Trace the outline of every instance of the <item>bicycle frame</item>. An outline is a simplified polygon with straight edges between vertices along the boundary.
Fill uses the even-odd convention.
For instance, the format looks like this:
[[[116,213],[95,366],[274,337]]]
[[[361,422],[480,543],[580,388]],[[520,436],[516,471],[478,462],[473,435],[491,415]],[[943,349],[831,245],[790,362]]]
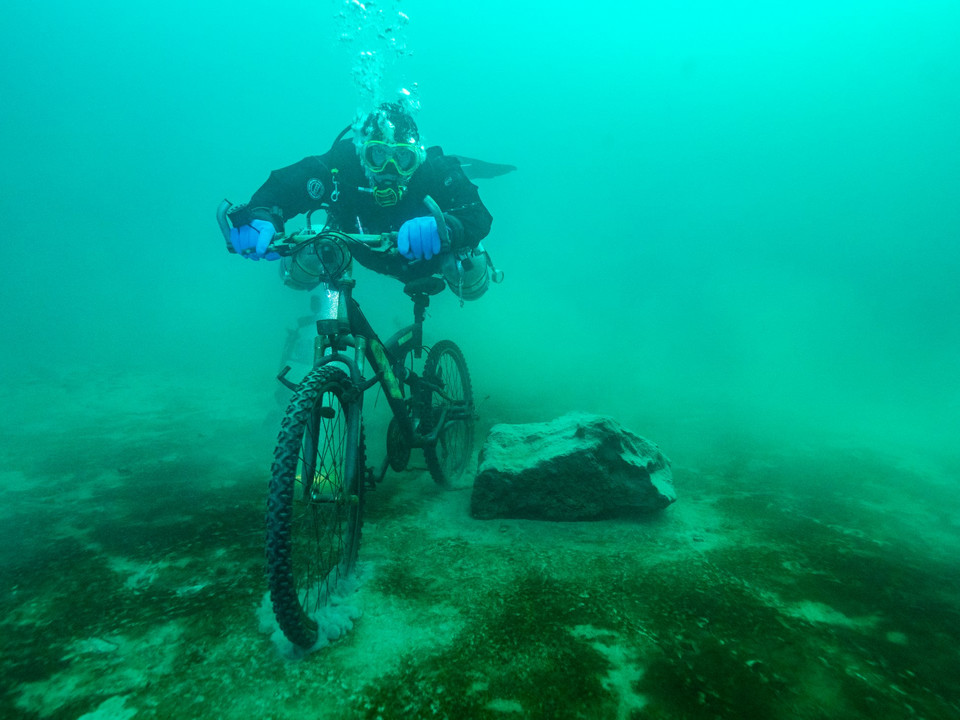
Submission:
[[[422,393],[442,390],[435,383],[404,369],[402,363],[409,353],[419,359],[423,348],[423,321],[430,296],[425,292],[410,292],[414,307],[414,322],[394,333],[386,342],[382,341],[351,294],[356,281],[347,275],[335,281],[321,282],[319,286],[320,307],[317,313],[317,334],[314,352],[314,368],[336,362],[344,369],[360,396],[358,400],[362,408],[362,395],[373,386],[380,384],[405,443],[412,449],[434,446],[447,421],[448,410],[444,408],[438,421],[428,434],[421,434],[416,427],[415,409]],[[286,367],[277,378],[292,390],[297,386],[285,377],[290,368]],[[410,396],[404,394],[403,385],[410,386]],[[370,377],[365,376],[367,366],[373,371]]]
[[[438,383],[404,372],[398,377],[404,359],[409,352],[419,359],[423,343],[422,324],[429,297],[445,287],[441,279],[424,276],[407,283],[405,290],[414,302],[414,323],[400,330],[383,343],[369,323],[351,294],[355,283],[351,276],[353,248],[349,248],[349,258],[341,275],[319,281],[321,306],[317,316],[317,333],[313,367],[318,368],[332,362],[340,363],[361,395],[378,382],[382,387],[405,444],[410,448],[432,448],[449,421],[469,419],[473,409],[465,406],[462,411],[444,405],[428,434],[419,433],[415,424],[415,412],[420,393],[427,391],[443,395],[443,389]],[[310,226],[311,213],[307,213],[307,225],[300,233],[280,238],[278,244],[270,247],[283,256],[292,254],[324,233],[313,232]],[[450,239],[441,210],[435,201],[427,195],[423,202],[437,221],[442,248],[450,250]],[[232,203],[224,199],[217,211],[217,219],[229,251],[233,252],[227,215]],[[368,249],[366,242],[379,240],[382,236],[355,236],[340,234]],[[298,385],[286,379],[287,366],[277,378],[292,391]],[[411,387],[411,399],[403,397],[403,382]],[[363,377],[367,363],[375,371],[370,379]],[[408,411],[408,403],[413,403],[412,412]],[[428,284],[431,279],[441,287]]]

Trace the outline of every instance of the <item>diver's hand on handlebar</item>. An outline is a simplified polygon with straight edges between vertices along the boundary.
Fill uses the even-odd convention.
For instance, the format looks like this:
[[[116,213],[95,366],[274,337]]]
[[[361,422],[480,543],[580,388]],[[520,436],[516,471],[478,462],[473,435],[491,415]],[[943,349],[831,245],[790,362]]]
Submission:
[[[267,260],[277,260],[281,256],[274,252],[267,252],[269,246],[277,232],[273,224],[266,220],[254,219],[248,224],[230,229],[229,241],[236,253],[249,259],[256,260],[263,258]]]
[[[411,219],[405,222],[400,228],[397,238],[397,247],[400,254],[410,260],[428,260],[441,251],[441,241],[436,218],[432,216],[425,216]]]

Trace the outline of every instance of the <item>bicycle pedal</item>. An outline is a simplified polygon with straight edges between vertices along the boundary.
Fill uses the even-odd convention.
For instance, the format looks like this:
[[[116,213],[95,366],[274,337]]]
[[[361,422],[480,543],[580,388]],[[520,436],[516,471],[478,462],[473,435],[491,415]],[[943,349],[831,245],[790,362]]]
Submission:
[[[386,471],[385,467],[380,474],[378,480],[373,468],[368,466],[365,470],[363,480],[364,486],[367,491],[375,491],[378,484],[383,481]]]

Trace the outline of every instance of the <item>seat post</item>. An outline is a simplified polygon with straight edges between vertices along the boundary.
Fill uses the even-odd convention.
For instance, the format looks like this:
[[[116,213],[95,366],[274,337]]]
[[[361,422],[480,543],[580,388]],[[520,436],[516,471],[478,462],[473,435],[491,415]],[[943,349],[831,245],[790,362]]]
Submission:
[[[411,296],[414,306],[414,331],[415,335],[414,340],[414,357],[418,359],[422,356],[423,323],[426,309],[429,305],[429,296],[423,293],[416,293]]]
[[[419,359],[422,354],[421,350],[423,338],[422,326],[425,316],[425,311],[429,304],[429,297],[445,290],[446,284],[442,277],[435,276],[425,276],[411,280],[405,284],[404,291],[414,302],[414,322],[415,344],[414,356]]]

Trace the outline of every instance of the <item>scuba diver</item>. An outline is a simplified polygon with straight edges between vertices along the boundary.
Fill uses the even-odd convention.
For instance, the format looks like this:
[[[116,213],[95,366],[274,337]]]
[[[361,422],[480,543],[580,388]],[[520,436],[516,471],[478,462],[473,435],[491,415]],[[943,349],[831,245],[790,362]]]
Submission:
[[[327,228],[347,233],[378,234],[397,231],[397,250],[406,260],[415,261],[418,274],[443,274],[449,287],[463,300],[474,300],[486,291],[491,275],[497,280],[496,273],[480,242],[489,232],[493,220],[464,168],[470,170],[474,177],[491,177],[515,170],[514,166],[486,163],[443,153],[440,147],[423,148],[415,121],[400,103],[383,103],[340,133],[330,150],[323,155],[311,156],[272,173],[247,204],[231,209],[229,243],[238,254],[253,260],[277,260],[277,255],[266,251],[269,243],[287,219],[302,213],[324,208]],[[300,271],[295,259],[284,258],[284,280],[290,286],[309,290],[316,286],[313,277]],[[429,195],[439,207],[450,237],[450,252],[441,252],[441,229],[423,201]],[[392,270],[360,257],[356,258],[370,269],[390,275]],[[353,140],[343,138],[352,129]]]

